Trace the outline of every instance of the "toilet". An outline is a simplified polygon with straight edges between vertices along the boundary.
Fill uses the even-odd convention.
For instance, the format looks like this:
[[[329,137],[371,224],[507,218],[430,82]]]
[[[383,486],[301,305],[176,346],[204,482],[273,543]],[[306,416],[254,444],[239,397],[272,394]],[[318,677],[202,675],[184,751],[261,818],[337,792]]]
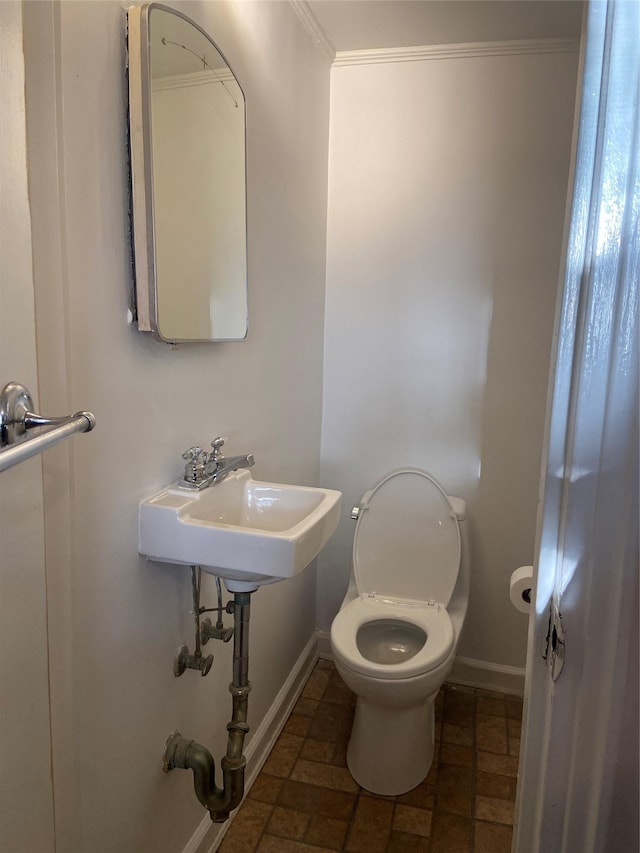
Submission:
[[[331,644],[336,670],[357,697],[355,716],[347,754],[347,765],[356,782],[367,790],[380,795],[399,795],[417,786],[427,775],[433,759],[435,735],[435,697],[451,669],[465,619],[469,589],[469,571],[465,524],[466,504],[462,499],[448,496],[440,485],[427,471],[407,468],[389,473],[365,494],[351,516],[356,518],[351,577],[345,598],[331,628]]]

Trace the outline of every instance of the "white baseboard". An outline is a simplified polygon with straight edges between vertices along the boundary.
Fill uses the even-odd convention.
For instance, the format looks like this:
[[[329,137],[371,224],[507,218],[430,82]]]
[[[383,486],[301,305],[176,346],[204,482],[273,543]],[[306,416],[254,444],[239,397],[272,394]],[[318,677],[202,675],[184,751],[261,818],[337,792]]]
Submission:
[[[457,656],[447,680],[452,683],[494,691],[522,696],[524,692],[525,668],[502,665],[484,661]]]
[[[316,635],[313,635],[303,650],[263,720],[262,720],[244,753],[247,760],[245,775],[245,796],[259,773],[296,702],[318,658]],[[208,812],[184,848],[182,853],[214,853],[222,841],[232,822],[233,816],[223,824],[212,824]]]
[[[447,680],[452,683],[483,689],[522,696],[524,692],[525,669],[457,656]],[[332,659],[330,640],[330,632],[319,631],[315,633],[318,641],[318,657]]]

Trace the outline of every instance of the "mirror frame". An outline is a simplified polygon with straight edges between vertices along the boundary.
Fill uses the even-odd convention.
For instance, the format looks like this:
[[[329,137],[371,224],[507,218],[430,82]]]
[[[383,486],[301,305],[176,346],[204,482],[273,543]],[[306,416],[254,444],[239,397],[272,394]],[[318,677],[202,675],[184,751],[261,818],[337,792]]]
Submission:
[[[157,340],[168,344],[237,341],[246,339],[248,327],[247,171],[246,98],[238,80],[222,51],[202,27],[178,10],[160,3],[149,2],[139,6],[132,6],[127,11],[128,81],[128,128],[130,163],[130,205],[134,279],[130,310],[139,331],[151,332]],[[157,292],[155,207],[153,173],[151,88],[150,15],[153,10],[160,10],[179,17],[199,31],[213,46],[220,55],[233,75],[243,97],[244,147],[245,277],[244,283],[247,319],[243,338],[199,338],[177,339],[164,337],[160,331]]]

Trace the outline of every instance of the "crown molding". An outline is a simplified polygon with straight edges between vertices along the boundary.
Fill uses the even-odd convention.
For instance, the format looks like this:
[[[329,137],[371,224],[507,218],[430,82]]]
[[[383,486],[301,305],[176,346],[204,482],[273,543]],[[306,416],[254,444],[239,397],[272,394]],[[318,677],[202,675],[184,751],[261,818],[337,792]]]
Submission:
[[[322,29],[312,12],[308,4],[307,0],[289,0],[290,5],[293,9],[305,30],[311,38],[314,44],[330,62],[333,62],[336,55],[335,48]]]
[[[458,44],[417,46],[412,47],[336,52],[333,67],[387,63],[495,56],[537,54],[571,53],[579,52],[580,42],[579,38],[549,38],[491,42],[485,42]]]

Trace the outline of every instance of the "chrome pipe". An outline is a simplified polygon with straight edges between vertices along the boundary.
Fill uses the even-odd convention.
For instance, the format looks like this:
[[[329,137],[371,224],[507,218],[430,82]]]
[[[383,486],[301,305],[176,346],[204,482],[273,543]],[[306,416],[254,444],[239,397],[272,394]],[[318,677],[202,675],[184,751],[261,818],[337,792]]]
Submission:
[[[233,686],[244,689],[248,684],[248,660],[249,638],[250,600],[251,593],[234,593],[234,634],[233,671]]]

